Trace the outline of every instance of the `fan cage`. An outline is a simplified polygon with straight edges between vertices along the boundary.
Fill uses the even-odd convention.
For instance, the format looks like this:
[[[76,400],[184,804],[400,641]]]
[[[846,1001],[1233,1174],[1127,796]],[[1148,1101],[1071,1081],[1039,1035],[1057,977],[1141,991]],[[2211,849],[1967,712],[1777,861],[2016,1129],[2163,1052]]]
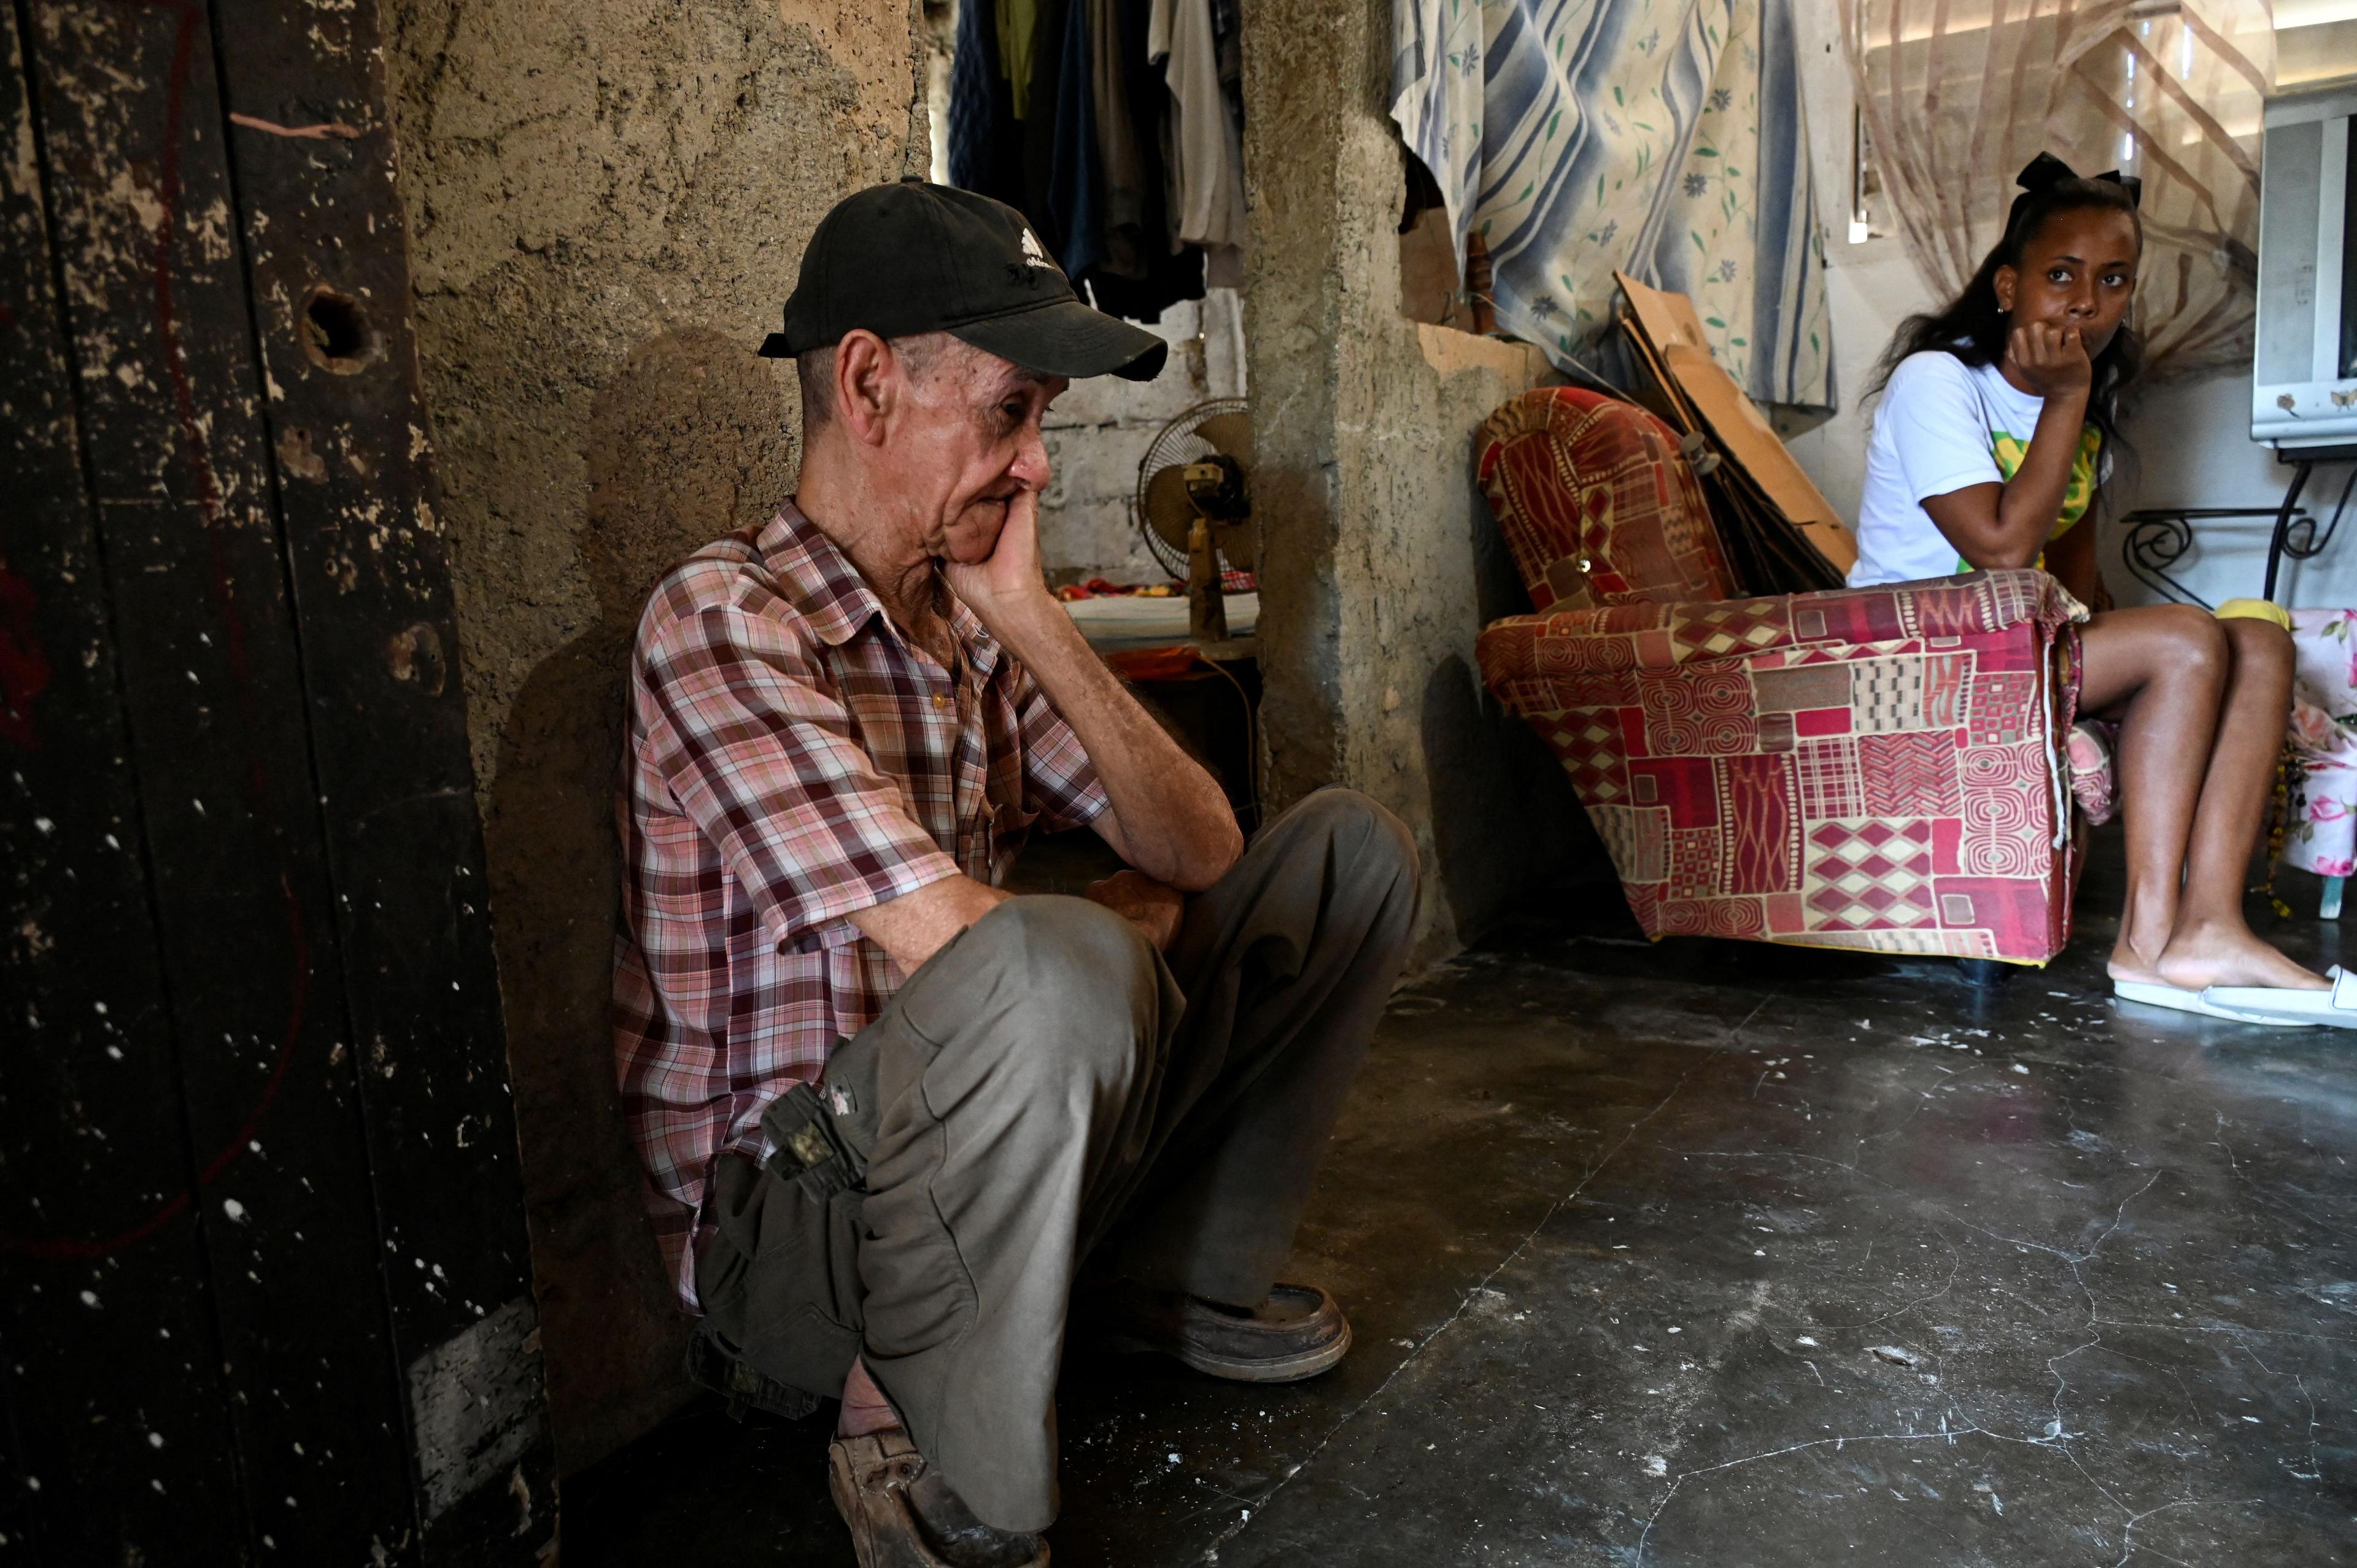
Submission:
[[[1146,511],[1147,489],[1155,475],[1166,468],[1200,461],[1217,453],[1218,448],[1197,433],[1203,423],[1227,413],[1245,412],[1248,401],[1242,398],[1219,398],[1200,403],[1173,418],[1154,438],[1140,462],[1136,487],[1132,500],[1132,521],[1156,560],[1172,578],[1184,581],[1189,569],[1186,549],[1173,546],[1151,526]]]

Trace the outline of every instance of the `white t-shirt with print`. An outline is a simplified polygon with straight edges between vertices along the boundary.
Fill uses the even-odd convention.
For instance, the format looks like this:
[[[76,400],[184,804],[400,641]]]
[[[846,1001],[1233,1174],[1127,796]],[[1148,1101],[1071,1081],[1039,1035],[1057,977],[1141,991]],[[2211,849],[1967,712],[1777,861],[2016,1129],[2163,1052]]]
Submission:
[[[2007,435],[2026,447],[2036,429],[2044,400],[2013,388],[1996,365],[1972,369],[1947,351],[1931,350],[1910,355],[1893,371],[1873,415],[1857,534],[1858,556],[1846,581],[1852,588],[1947,575],[1970,569],[1921,506],[1921,500],[1983,483],[2004,483],[1994,452],[1996,437]]]

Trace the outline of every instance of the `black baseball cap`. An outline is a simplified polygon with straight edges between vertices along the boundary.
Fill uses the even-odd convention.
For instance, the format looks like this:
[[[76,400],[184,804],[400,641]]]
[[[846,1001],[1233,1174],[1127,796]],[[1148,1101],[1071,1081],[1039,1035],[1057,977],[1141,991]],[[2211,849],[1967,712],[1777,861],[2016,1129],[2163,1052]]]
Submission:
[[[887,338],[941,330],[1028,371],[1076,379],[1112,373],[1135,381],[1152,380],[1164,366],[1168,347],[1161,338],[1085,305],[1019,211],[988,197],[910,177],[869,188],[842,199],[821,220],[802,256],[797,286],[784,306],[782,330],[769,336],[757,350],[764,357],[785,358],[839,342],[848,332],[864,328]]]

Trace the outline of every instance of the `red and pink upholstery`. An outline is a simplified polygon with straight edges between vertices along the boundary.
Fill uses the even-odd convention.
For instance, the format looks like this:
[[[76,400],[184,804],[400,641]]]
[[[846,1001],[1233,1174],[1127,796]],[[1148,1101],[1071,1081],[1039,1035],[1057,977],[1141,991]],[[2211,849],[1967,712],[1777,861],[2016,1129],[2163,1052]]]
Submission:
[[[1667,429],[1642,410],[1586,392],[1559,388],[1524,393],[1492,414],[1479,446],[1480,479],[1541,612],[1494,622],[1479,639],[1487,685],[1555,750],[1617,867],[1629,902],[1647,935],[1693,934],[2042,963],[2065,944],[2074,870],[2069,762],[2080,606],[2038,571],[1990,572],[1900,586],[1757,598],[1727,598],[1728,579],[1697,485]]]

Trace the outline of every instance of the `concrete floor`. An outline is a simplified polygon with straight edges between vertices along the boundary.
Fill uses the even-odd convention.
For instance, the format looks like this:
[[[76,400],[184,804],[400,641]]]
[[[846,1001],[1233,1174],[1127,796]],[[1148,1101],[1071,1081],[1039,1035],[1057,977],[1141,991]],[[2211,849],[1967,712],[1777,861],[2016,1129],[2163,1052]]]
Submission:
[[[1065,1514],[1049,1539],[1063,1565],[1529,1564],[2357,1563],[2357,1035],[2234,1026],[2113,1004],[2101,976],[2117,886],[2101,856],[2082,904],[2082,937],[2057,965],[1983,992],[1949,965],[1687,940],[1647,947],[1606,889],[1589,930],[1527,925],[1399,994],[1336,1140],[1291,1273],[1331,1284],[1353,1315],[1357,1348],[1333,1375],[1290,1390],[1225,1386],[1159,1363],[1072,1360],[1064,1391]],[[566,1568],[679,1561],[848,1564],[852,1554],[823,1488],[826,1421],[738,1425],[706,1403],[565,1486]],[[2340,957],[2333,926],[2266,918],[2270,935],[2319,965]],[[2287,875],[2285,896],[2312,912],[2316,882]]]

